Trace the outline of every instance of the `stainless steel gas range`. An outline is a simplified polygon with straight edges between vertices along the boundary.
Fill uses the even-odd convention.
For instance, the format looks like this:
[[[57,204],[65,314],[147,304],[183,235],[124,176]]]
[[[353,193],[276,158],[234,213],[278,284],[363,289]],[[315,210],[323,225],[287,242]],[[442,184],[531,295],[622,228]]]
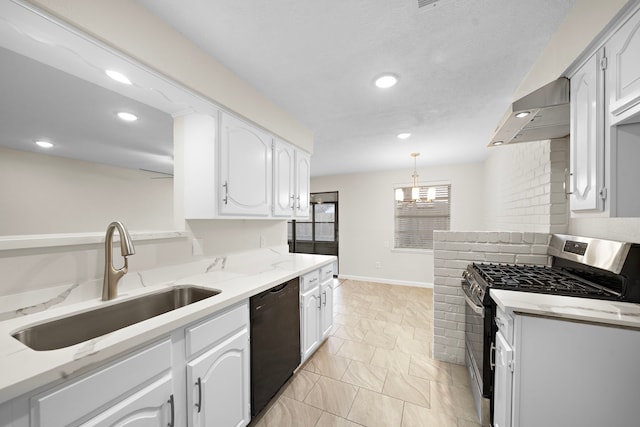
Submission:
[[[489,295],[490,288],[588,298],[640,303],[640,245],[606,240],[564,235],[553,235],[548,250],[552,260],[551,266],[474,263],[468,265],[461,282],[466,302],[465,322],[466,361],[472,381],[474,397],[482,419],[493,419],[493,407],[494,355],[496,331],[495,314],[496,307]]]

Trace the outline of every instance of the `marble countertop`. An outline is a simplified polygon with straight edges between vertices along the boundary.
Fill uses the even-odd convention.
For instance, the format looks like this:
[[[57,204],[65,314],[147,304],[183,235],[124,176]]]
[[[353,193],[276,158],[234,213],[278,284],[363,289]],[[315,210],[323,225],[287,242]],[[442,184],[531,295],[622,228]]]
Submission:
[[[623,327],[640,328],[640,304],[572,297],[525,292],[490,289],[490,295],[499,307],[508,314],[532,314],[571,320],[575,320]]]
[[[0,404],[42,386],[80,371],[84,371],[151,341],[279,284],[335,261],[333,256],[301,254],[290,254],[285,247],[258,250],[227,256],[200,260],[196,262],[140,272],[130,272],[120,281],[118,298],[104,303],[100,298],[101,285],[98,281],[43,290],[35,293],[0,298],[0,381]],[[56,350],[44,351],[35,351],[13,338],[11,334],[27,327],[72,314],[119,302],[175,285],[188,284],[212,288],[222,291],[218,295],[124,328],[86,342]]]

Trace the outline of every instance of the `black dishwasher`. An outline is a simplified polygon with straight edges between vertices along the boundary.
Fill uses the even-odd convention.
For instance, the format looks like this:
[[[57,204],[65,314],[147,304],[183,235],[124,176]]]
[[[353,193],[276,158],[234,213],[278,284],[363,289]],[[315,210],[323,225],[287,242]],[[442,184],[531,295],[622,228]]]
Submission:
[[[299,278],[296,278],[250,298],[251,350],[251,410],[252,416],[258,414],[291,376],[300,363],[300,319],[299,296]]]

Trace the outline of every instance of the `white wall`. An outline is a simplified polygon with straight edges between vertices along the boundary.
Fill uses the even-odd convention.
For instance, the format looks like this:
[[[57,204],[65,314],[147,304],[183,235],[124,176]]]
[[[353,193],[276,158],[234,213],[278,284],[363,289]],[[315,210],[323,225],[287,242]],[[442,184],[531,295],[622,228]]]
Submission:
[[[7,235],[89,232],[105,229],[110,222],[117,219],[123,222],[129,230],[173,230],[172,197],[172,180],[158,174],[24,151],[0,148],[0,198],[3,202],[0,211],[0,236]]]
[[[394,184],[409,184],[412,171],[408,168],[404,170],[317,177],[311,179],[311,192],[339,191],[339,259],[341,276],[375,280],[381,282],[417,285],[421,286],[433,284],[433,251],[410,252],[392,250],[394,239]],[[478,230],[483,225],[483,165],[479,163],[446,166],[432,167],[418,171],[422,185],[432,182],[451,182],[451,230]],[[376,262],[381,262],[381,268],[376,268]]]

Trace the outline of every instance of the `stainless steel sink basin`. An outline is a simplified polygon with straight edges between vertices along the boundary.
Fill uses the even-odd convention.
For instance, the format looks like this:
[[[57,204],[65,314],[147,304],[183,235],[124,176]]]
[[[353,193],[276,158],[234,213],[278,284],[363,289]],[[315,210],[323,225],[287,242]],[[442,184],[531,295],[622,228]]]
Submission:
[[[166,290],[150,294],[104,307],[58,319],[24,329],[13,334],[12,336],[34,350],[38,351],[59,349],[83,342],[162,314],[219,294],[220,291],[187,285],[173,287]]]

